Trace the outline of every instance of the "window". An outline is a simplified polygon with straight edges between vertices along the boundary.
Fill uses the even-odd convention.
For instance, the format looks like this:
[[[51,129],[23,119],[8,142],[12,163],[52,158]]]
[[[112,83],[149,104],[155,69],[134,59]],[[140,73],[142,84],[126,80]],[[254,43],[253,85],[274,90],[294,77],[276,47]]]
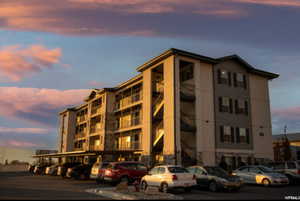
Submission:
[[[219,111],[222,112],[228,112],[232,113],[232,99],[231,99],[227,97],[219,97]]]
[[[185,168],[179,167],[168,167],[169,172],[172,173],[188,173],[188,172]]]
[[[247,129],[245,128],[237,128],[237,134],[236,132],[237,136],[236,134],[237,138],[237,143],[241,143],[245,144],[248,143],[247,136]]]
[[[248,101],[240,99],[239,99],[235,101],[235,110],[236,114],[243,114],[248,115]]]
[[[159,167],[158,172],[158,174],[164,174],[166,170],[165,169],[164,167]]]
[[[149,172],[151,175],[155,175],[158,174],[158,169],[160,168],[154,168]]]
[[[237,87],[245,88],[246,90],[247,85],[246,76],[244,74],[240,73],[234,73],[234,86]]]
[[[221,142],[224,143],[234,143],[234,128],[229,126],[220,126]]]
[[[224,84],[228,85],[227,84],[231,86],[231,73],[225,70],[221,69],[219,69],[218,72],[218,83],[220,84]]]
[[[287,162],[287,165],[288,169],[297,169],[296,164],[293,162]]]
[[[147,167],[145,165],[141,164],[137,164],[137,170],[147,171]]]
[[[194,68],[194,64],[190,62],[182,61],[180,61],[180,81],[183,82],[187,80],[193,79],[194,75],[193,68]]]

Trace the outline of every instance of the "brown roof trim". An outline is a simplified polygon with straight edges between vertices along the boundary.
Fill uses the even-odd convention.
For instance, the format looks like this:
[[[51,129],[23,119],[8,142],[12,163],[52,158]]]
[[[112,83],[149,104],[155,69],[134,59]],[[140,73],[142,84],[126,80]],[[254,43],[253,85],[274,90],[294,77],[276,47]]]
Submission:
[[[259,75],[265,77],[269,79],[274,79],[279,77],[279,74],[277,74],[265,71],[255,68],[239,56],[237,55],[230,55],[228,56],[227,56],[216,59],[217,62],[218,60],[218,63],[229,60],[236,60],[241,63],[241,64],[245,66],[245,67],[248,71],[248,72]]]
[[[155,57],[147,62],[143,64],[137,68],[137,71],[141,72],[145,70],[151,66],[156,64],[163,60],[172,55],[178,55],[185,56],[196,59],[208,62],[209,63],[216,63],[215,59],[201,55],[186,51],[173,48],[172,48],[168,50],[159,55],[160,56]]]

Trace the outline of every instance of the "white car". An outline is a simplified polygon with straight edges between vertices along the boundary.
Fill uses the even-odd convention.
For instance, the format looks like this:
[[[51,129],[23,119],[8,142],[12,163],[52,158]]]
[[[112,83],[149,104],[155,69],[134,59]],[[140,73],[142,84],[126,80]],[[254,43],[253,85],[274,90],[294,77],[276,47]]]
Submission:
[[[254,184],[261,184],[265,186],[276,185],[285,185],[289,184],[289,180],[288,179],[285,175],[278,173],[275,172],[271,169],[267,167],[263,166],[243,166],[233,172],[233,175],[237,175],[243,179],[245,183]]]
[[[157,187],[162,192],[167,192],[169,189],[174,188],[184,188],[185,192],[190,192],[192,187],[196,185],[197,185],[196,178],[195,174],[190,173],[184,168],[180,166],[168,165],[164,165],[166,166],[159,166],[155,167],[146,175],[141,179],[141,188],[142,190],[146,190],[148,186]]]

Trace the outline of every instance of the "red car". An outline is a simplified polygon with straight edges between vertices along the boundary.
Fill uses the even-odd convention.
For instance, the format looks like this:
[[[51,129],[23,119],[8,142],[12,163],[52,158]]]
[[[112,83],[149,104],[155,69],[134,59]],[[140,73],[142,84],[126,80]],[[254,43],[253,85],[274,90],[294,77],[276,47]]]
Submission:
[[[104,172],[104,176],[103,178],[104,180],[115,184],[117,183],[124,182],[131,183],[135,181],[135,180],[139,180],[148,173],[148,169],[144,164],[137,162],[111,162],[107,167]]]

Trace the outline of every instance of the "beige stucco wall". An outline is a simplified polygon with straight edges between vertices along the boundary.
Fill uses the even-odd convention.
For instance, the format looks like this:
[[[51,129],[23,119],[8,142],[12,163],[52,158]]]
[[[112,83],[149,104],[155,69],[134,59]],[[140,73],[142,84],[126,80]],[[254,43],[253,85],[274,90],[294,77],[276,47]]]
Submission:
[[[152,109],[151,111],[152,105],[152,78],[152,74],[150,69],[149,69],[143,72],[143,92],[142,117],[142,135],[140,139],[142,140],[142,151],[143,149],[142,155],[146,157],[145,161],[148,163],[150,158],[149,158],[151,153],[152,143],[152,138],[151,140],[152,134]]]
[[[171,164],[175,164],[176,159],[172,157],[175,155],[175,145],[177,148],[179,152],[180,150],[180,144],[178,147],[178,144],[180,141],[178,133],[178,130],[175,131],[175,127],[175,122],[178,123],[178,118],[176,121],[175,117],[175,100],[176,98],[174,89],[175,83],[174,74],[175,76],[174,60],[174,56],[171,56],[164,60],[164,119],[163,119],[165,135],[164,136],[164,146],[163,150],[164,156],[170,157],[166,161]],[[175,144],[175,138],[176,138],[176,145]],[[175,88],[179,90],[177,85],[177,87]],[[174,136],[176,131],[176,137]],[[179,109],[177,108],[176,108],[177,111]],[[178,106],[177,104],[176,107]]]
[[[250,94],[251,102],[252,126],[254,150],[254,154],[256,158],[268,158],[273,159],[272,140],[271,116],[270,111],[270,104],[269,95],[268,80],[260,76],[254,75],[250,75]],[[259,135],[260,131],[264,133],[264,137]]]
[[[200,62],[196,64],[195,70],[196,103],[197,135],[197,153],[202,152],[202,160],[205,165],[215,165],[215,123],[214,110],[213,77],[213,68],[211,64],[201,63]]]

